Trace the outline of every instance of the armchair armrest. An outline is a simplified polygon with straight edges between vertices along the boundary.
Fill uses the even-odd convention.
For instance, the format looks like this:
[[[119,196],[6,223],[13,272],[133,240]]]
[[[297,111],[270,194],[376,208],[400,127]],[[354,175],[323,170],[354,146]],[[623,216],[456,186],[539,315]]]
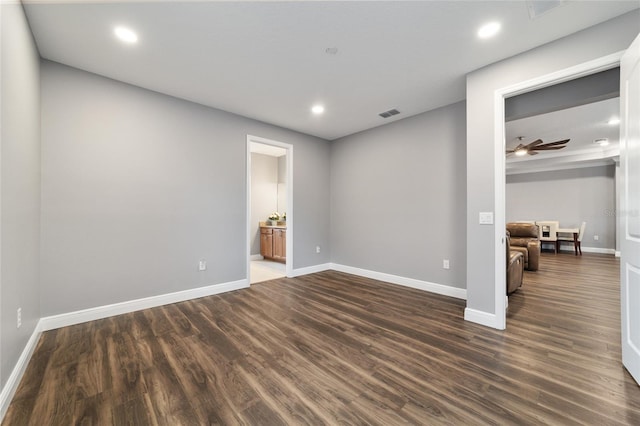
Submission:
[[[536,240],[532,240],[527,243],[528,257],[528,269],[532,271],[538,270],[539,266],[540,256],[541,250],[540,241]]]

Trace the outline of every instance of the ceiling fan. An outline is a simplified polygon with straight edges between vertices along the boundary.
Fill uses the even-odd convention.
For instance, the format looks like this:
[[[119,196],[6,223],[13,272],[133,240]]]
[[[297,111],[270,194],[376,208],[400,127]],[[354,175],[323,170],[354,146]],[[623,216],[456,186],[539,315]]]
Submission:
[[[557,150],[565,148],[570,139],[568,139],[547,143],[543,143],[542,139],[538,139],[526,145],[521,143],[515,148],[510,150],[506,150],[506,155],[514,154],[518,156],[531,155],[537,155],[538,151]],[[521,141],[525,138],[520,135],[517,139]]]

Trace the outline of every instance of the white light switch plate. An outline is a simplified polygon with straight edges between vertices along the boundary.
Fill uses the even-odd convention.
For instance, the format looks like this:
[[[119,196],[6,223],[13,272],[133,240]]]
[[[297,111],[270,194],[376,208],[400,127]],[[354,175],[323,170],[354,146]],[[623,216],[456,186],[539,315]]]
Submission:
[[[480,212],[479,215],[479,223],[482,224],[487,224],[489,225],[494,223],[493,214],[493,212]]]

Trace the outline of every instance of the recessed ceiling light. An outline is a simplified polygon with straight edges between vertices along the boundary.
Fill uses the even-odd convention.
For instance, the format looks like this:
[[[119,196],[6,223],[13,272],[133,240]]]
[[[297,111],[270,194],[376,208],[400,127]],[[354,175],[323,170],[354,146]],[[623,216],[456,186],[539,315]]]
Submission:
[[[491,22],[484,25],[478,30],[477,35],[480,38],[484,39],[489,38],[495,35],[499,32],[501,28],[501,24],[498,22]]]
[[[605,138],[601,139],[597,139],[593,142],[601,146],[605,146],[609,145],[609,143],[608,139]]]
[[[620,119],[616,117],[612,117],[608,122],[609,125],[618,125],[620,123]]]
[[[324,106],[320,105],[314,105],[311,109],[312,113],[318,115],[324,113],[325,109]]]
[[[133,31],[127,28],[123,27],[116,27],[114,30],[114,34],[122,41],[128,43],[135,43],[138,41],[138,37],[136,33]]]

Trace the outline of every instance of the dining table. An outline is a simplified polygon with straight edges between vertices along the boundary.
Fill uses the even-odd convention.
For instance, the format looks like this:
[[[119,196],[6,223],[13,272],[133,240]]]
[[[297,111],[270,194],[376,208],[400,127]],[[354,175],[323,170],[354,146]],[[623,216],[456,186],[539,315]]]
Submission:
[[[556,231],[556,236],[559,237],[561,233],[562,234],[573,234],[574,250],[576,256],[578,255],[579,243],[578,245],[579,228],[557,228]],[[559,248],[560,240],[556,239],[556,251],[559,251]],[[580,249],[580,254],[582,254],[581,251]]]

